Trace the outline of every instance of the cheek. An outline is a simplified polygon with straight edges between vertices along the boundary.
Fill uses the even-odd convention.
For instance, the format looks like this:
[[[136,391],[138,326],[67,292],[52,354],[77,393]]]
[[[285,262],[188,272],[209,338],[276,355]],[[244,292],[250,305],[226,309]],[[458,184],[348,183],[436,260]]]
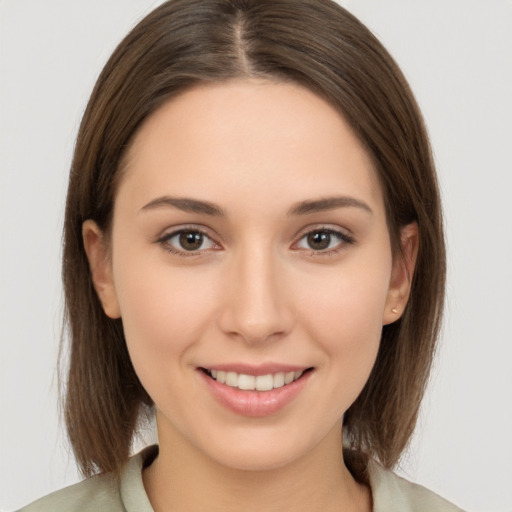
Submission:
[[[355,266],[337,273],[332,273],[329,280],[325,280],[321,287],[319,280],[308,282],[310,293],[302,299],[302,315],[309,337],[315,340],[326,355],[325,365],[329,370],[331,397],[333,401],[339,404],[337,414],[342,415],[358,396],[365,384],[373,367],[379,349],[382,330],[382,320],[388,291],[391,263],[391,259],[383,258],[384,260]]]
[[[358,345],[379,336],[382,328],[382,320],[388,292],[391,273],[391,258],[383,257],[380,261],[370,258],[342,266],[338,269],[330,269],[324,274],[305,276],[306,280],[302,289],[301,307],[304,317],[309,319],[312,328],[321,330],[317,334],[323,338],[333,340],[340,340],[346,339],[346,343],[353,343]]]
[[[206,276],[191,276],[187,273],[161,264],[166,255],[158,254],[154,258],[144,261],[136,256],[118,259],[115,276],[116,291],[120,307],[126,341],[134,365],[138,373],[164,365],[168,366],[181,363],[181,357],[197,343],[204,326],[211,314],[210,309],[215,300],[209,295],[214,287],[211,282],[205,285]]]

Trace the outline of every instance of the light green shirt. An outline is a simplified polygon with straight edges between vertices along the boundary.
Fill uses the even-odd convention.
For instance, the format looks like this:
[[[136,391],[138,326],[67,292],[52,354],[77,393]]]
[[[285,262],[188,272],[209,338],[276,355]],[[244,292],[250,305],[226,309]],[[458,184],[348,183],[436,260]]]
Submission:
[[[153,460],[157,446],[150,446],[131,458],[123,469],[120,478],[115,478],[108,474],[95,476],[51,494],[38,500],[24,508],[19,512],[153,512],[152,508],[143,485],[142,472],[146,460]],[[370,483],[373,499],[373,512],[463,512],[463,510],[448,502],[436,494],[421,486],[408,481],[372,462],[370,466]]]

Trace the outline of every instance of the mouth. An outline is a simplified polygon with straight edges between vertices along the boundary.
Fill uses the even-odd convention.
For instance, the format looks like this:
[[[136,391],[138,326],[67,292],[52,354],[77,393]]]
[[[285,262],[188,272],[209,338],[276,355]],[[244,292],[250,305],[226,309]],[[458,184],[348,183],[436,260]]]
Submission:
[[[278,364],[279,365],[270,364],[258,367],[248,366],[242,363],[234,365],[221,365],[214,368],[201,367],[197,368],[211,394],[219,404],[238,415],[249,417],[265,417],[271,416],[286,408],[307,388],[315,369],[314,367],[294,367]]]
[[[245,391],[270,391],[284,387],[297,381],[314,369],[308,368],[304,370],[270,373],[263,375],[254,375],[239,373],[232,371],[225,371],[213,369],[201,368],[204,373],[213,380],[229,387]]]

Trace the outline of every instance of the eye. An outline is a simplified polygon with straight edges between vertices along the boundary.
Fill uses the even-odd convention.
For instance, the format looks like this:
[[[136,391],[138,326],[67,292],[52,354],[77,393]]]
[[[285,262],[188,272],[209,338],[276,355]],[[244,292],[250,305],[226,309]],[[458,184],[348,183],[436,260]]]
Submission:
[[[349,243],[353,243],[353,239],[345,234],[331,229],[318,229],[309,232],[302,236],[297,244],[297,248],[311,250],[317,252],[329,252],[341,248],[342,245]]]
[[[217,248],[217,244],[207,235],[201,231],[193,229],[183,229],[163,236],[161,239],[157,240],[168,250],[175,253],[192,253]]]

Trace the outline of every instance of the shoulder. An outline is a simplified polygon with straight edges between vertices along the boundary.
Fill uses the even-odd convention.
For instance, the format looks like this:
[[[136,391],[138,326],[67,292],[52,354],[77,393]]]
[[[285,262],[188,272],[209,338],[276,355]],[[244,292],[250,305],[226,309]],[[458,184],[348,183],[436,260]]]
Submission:
[[[67,511],[91,512],[101,510],[107,510],[115,512],[124,510],[121,501],[118,480],[110,475],[101,475],[92,477],[80,482],[48,495],[23,508],[20,512],[43,512],[50,511],[54,512]]]
[[[374,503],[374,512],[464,512],[460,508],[433,492],[422,486],[411,482],[385,469],[377,463],[372,461],[369,467],[369,474]]]
[[[96,512],[104,510],[111,512],[153,512],[144,489],[142,478],[142,468],[156,455],[156,446],[150,446],[135,456],[131,457],[123,469],[120,476],[116,476],[109,474],[97,475],[48,495],[23,508],[18,512]]]

